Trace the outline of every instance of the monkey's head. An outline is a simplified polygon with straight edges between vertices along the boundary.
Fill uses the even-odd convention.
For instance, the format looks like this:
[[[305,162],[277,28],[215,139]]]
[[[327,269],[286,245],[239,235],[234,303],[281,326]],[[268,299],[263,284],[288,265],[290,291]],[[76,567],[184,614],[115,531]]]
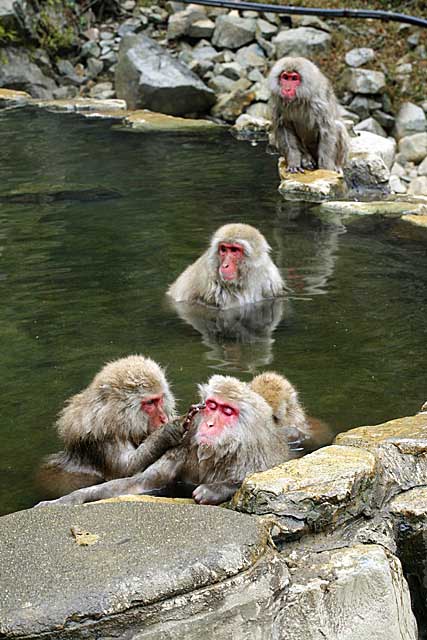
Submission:
[[[246,224],[232,223],[223,226],[216,231],[212,239],[209,251],[209,257],[211,264],[217,272],[219,279],[224,283],[237,286],[243,284],[260,264],[271,249],[264,237],[256,228]]]
[[[313,63],[306,59],[301,57],[283,57],[277,61],[270,71],[269,78],[269,84],[272,95],[280,98],[286,104],[292,103],[296,100],[306,100],[310,96],[313,89],[310,85],[325,81],[324,77]]]
[[[206,385],[199,385],[199,391],[200,397],[205,406],[195,421],[195,439],[199,447],[212,450],[218,456],[230,454],[249,447],[256,447],[259,430],[253,427],[258,424],[263,425],[268,419],[272,419],[271,407],[257,394],[252,391],[248,385],[235,378],[227,376],[213,375]]]
[[[148,434],[175,418],[175,402],[164,373],[160,366],[151,359],[138,355],[132,355],[127,357],[108,363],[104,367],[95,377],[90,387],[105,412],[111,412],[119,424],[124,424],[123,428],[136,427],[145,425]]]
[[[293,385],[283,376],[274,372],[269,371],[258,375],[251,381],[250,385],[251,389],[263,397],[272,408],[274,419],[279,426],[287,426],[298,427],[305,422],[305,414],[299,400],[297,391]]]

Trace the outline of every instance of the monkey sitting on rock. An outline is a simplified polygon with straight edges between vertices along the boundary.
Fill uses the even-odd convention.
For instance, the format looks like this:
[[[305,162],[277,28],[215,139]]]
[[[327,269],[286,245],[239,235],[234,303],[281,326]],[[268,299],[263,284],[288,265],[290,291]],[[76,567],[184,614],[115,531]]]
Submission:
[[[284,283],[278,270],[269,255],[271,249],[264,237],[256,228],[246,224],[233,223],[222,226],[214,234],[209,247],[198,259],[186,269],[169,288],[167,293],[176,302],[201,303],[222,309],[249,304],[281,296],[284,292]]]
[[[51,504],[73,505],[126,494],[141,494],[166,490],[176,482],[195,486],[192,496],[199,504],[218,504],[230,499],[248,475],[265,470],[287,461],[290,457],[287,439],[296,432],[311,437],[310,423],[299,403],[295,389],[287,380],[278,374],[268,372],[257,376],[249,385],[233,377],[215,375],[205,384],[199,386],[201,404],[199,413],[193,418],[188,431],[179,445],[171,449],[144,471],[133,476],[78,490],[57,500],[40,503],[42,507]]]
[[[269,83],[271,94],[272,122],[271,141],[285,159],[289,173],[303,172],[307,169],[321,169],[342,172],[348,152],[349,140],[344,123],[339,119],[338,104],[331,84],[314,63],[302,57],[283,57],[274,64],[269,75]]]
[[[43,485],[54,485],[62,493],[61,486],[72,488],[132,475],[143,470],[156,460],[168,449],[180,443],[184,431],[178,422],[173,422],[176,417],[174,397],[161,367],[151,359],[140,355],[132,355],[106,364],[85,390],[69,398],[56,423],[59,435],[64,443],[64,450],[48,457],[42,468],[39,481]]]

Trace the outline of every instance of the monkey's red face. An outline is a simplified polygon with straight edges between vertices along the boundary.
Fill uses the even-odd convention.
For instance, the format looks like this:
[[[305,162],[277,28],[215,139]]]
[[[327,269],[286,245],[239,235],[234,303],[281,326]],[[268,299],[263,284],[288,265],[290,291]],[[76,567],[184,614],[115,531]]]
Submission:
[[[164,398],[162,393],[157,395],[147,396],[142,399],[141,404],[141,410],[148,416],[149,426],[152,429],[156,429],[167,423],[168,419],[164,411],[163,406]]]
[[[291,101],[295,99],[298,86],[301,84],[301,77],[299,73],[295,71],[284,71],[280,74],[279,79],[280,93],[282,97],[285,101]]]
[[[198,427],[197,435],[199,444],[210,445],[214,445],[217,440],[221,437],[226,429],[233,427],[238,420],[239,416],[239,408],[233,403],[221,399],[217,397],[211,396],[205,402],[206,406],[202,413],[202,417]]]
[[[219,270],[221,278],[226,281],[232,281],[238,279],[239,275],[239,264],[244,256],[244,250],[241,244],[235,243],[227,243],[223,242],[219,244],[218,249],[220,264]]]

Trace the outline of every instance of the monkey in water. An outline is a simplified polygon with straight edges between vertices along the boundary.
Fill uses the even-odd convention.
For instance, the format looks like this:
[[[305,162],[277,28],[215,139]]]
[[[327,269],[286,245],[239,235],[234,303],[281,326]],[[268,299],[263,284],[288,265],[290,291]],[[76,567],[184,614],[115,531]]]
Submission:
[[[290,173],[302,172],[306,169],[322,169],[342,172],[348,154],[349,138],[344,124],[339,118],[337,101],[331,84],[314,63],[302,57],[285,57],[278,60],[271,69],[269,76],[269,84],[271,95],[272,127],[271,142],[286,159],[287,169]]]
[[[175,401],[163,370],[156,362],[141,355],[132,355],[106,364],[86,389],[70,398],[61,412],[56,424],[59,435],[64,443],[64,450],[48,457],[42,468],[40,481],[44,485],[56,485],[73,488],[107,480],[129,476],[143,470],[160,457],[167,449],[180,443],[183,435],[182,427],[176,422]]]
[[[247,475],[271,468],[289,459],[289,452],[285,430],[277,428],[271,407],[263,397],[251,389],[249,385],[233,377],[214,375],[206,384],[198,386],[202,409],[193,420],[181,444],[169,450],[146,470],[133,476],[78,490],[57,500],[40,503],[40,506],[55,504],[73,505],[125,494],[141,494],[166,488],[177,482],[195,485],[193,497],[199,504],[218,504],[230,499]]]
[[[223,309],[245,305],[280,296],[284,294],[284,283],[278,269],[269,256],[271,249],[264,237],[256,228],[246,224],[234,223],[222,226],[214,233],[209,248],[192,264],[185,270],[169,288],[167,293],[175,302],[201,303]]]
[[[331,442],[333,435],[328,425],[319,419],[307,415],[299,399],[297,389],[285,377],[275,372],[267,371],[254,377],[249,386],[267,401],[273,411],[273,417],[278,429],[283,430],[292,452],[296,452],[300,455],[314,450]]]

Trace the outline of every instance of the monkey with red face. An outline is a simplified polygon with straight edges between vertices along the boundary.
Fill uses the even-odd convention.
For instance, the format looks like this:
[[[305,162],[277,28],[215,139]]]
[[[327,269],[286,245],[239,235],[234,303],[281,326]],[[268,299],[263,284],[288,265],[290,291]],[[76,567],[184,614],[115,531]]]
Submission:
[[[262,234],[251,225],[234,223],[222,226],[215,233],[208,248],[203,255],[185,270],[169,288],[168,294],[175,302],[184,302],[201,303],[223,309],[250,304],[283,295],[284,285],[281,275],[269,256],[270,247]]]
[[[77,504],[125,494],[141,494],[164,489],[178,481],[196,486],[193,492],[194,499],[201,504],[216,504],[229,500],[247,475],[273,467],[289,459],[289,452],[285,433],[275,424],[271,407],[262,396],[252,390],[250,386],[233,377],[213,375],[206,385],[200,385],[199,390],[203,409],[194,419],[181,444],[170,450],[143,472],[132,477],[115,480],[99,485],[81,489],[52,502],[41,503],[42,507],[49,504]]]
[[[285,57],[278,60],[273,66],[269,75],[269,83],[271,94],[272,125],[271,138],[272,143],[285,158],[287,163],[287,170],[292,173],[317,168],[341,172],[345,164],[349,145],[347,132],[344,124],[339,118],[337,101],[329,81],[313,63],[303,57]]]
[[[149,358],[138,355],[133,355],[106,364],[96,376],[88,387],[68,400],[57,421],[58,432],[65,445],[65,450],[48,457],[42,468],[39,480],[44,486],[53,485],[61,491],[60,486],[68,487],[81,486],[132,475],[144,469],[157,459],[169,448],[181,442],[183,431],[181,426],[173,421],[176,417],[174,399],[163,371],[158,364]]]

